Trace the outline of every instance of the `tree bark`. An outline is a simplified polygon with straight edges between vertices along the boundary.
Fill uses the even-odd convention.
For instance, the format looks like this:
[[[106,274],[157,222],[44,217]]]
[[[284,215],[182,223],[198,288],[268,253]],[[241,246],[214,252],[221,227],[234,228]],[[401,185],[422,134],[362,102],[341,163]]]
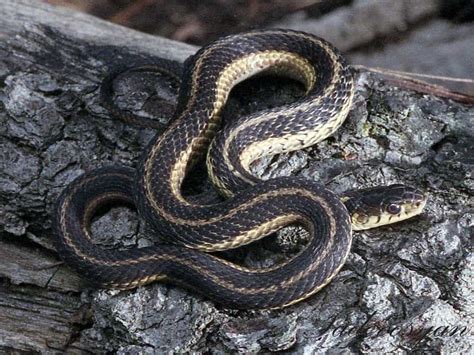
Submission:
[[[423,215],[405,223],[356,234],[352,255],[341,273],[325,289],[305,302],[281,311],[236,312],[224,309],[177,287],[155,284],[126,292],[92,290],[76,273],[60,263],[51,241],[51,212],[58,194],[76,177],[86,171],[109,163],[133,166],[147,142],[156,132],[130,127],[111,117],[99,98],[100,81],[118,65],[150,62],[160,58],[182,61],[197,49],[192,46],[143,34],[84,15],[30,1],[3,0],[0,6],[0,72],[1,76],[0,139],[0,351],[80,352],[239,351],[326,351],[339,349],[380,352],[410,350],[469,353],[472,349],[472,335],[459,333],[472,322],[472,257],[468,249],[474,226],[472,167],[474,128],[472,107],[391,87],[375,74],[357,73],[357,91],[353,108],[344,126],[331,138],[307,150],[256,162],[255,173],[266,178],[294,174],[321,181],[337,193],[353,188],[402,182],[424,189],[430,200]],[[225,118],[296,99],[303,92],[297,84],[274,78],[263,84],[256,79],[237,87],[225,113]],[[118,206],[96,220],[91,228],[99,243],[107,247],[135,247],[155,242],[143,233],[134,211]],[[166,84],[155,83],[156,76],[137,74],[116,84],[117,100],[122,107],[144,116],[161,115],[154,90],[174,99],[176,93]],[[289,227],[274,238],[242,250],[247,265],[266,265],[300,248],[299,230]],[[434,329],[444,326],[461,329],[456,334],[434,334]]]

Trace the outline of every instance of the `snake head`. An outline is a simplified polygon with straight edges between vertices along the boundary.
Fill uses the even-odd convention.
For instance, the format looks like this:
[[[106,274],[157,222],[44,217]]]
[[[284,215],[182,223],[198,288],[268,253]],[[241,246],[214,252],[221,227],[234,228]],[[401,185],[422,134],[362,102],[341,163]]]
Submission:
[[[423,210],[427,200],[426,196],[418,189],[409,186],[398,184],[388,186],[378,187],[356,190],[347,192],[342,195],[341,199],[346,206],[351,216],[352,224],[354,230],[364,230],[398,222],[420,214]]]

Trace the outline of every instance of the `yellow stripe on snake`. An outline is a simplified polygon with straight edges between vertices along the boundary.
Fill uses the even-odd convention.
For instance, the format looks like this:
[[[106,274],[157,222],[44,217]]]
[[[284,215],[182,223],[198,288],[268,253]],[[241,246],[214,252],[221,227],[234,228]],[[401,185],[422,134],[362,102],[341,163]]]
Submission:
[[[309,297],[330,282],[344,264],[351,247],[353,229],[365,229],[409,218],[420,213],[425,205],[425,196],[417,189],[401,185],[395,185],[348,192],[339,197],[317,182],[297,177],[287,177],[261,181],[250,172],[250,164],[261,157],[302,149],[323,140],[340,127],[349,112],[354,92],[354,84],[350,70],[337,50],[327,42],[313,35],[285,30],[263,30],[224,37],[202,48],[185,63],[176,111],[169,127],[161,134],[156,135],[145,150],[135,170],[122,167],[105,167],[90,172],[72,182],[59,198],[53,223],[58,254],[71,266],[99,286],[126,289],[158,280],[174,283],[200,293],[220,304],[234,308],[278,308],[290,305]],[[260,73],[271,73],[296,79],[305,85],[306,95],[295,102],[255,113],[228,124],[215,136],[220,126],[220,116],[232,88],[241,81]],[[99,206],[114,201],[118,203],[132,203],[151,230],[160,235],[162,241],[154,246],[121,251],[105,250],[94,244],[89,229],[90,221]],[[235,248],[262,238],[290,224],[303,226],[313,236],[302,252],[285,262],[266,269],[250,269],[216,257],[208,252]],[[206,153],[209,177],[224,198],[220,201],[208,202],[182,195],[183,180],[196,161]]]

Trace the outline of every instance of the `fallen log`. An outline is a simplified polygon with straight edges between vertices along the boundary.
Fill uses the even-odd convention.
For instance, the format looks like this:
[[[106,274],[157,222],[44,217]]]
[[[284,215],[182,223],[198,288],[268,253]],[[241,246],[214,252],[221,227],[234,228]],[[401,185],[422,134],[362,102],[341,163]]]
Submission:
[[[177,351],[265,351],[288,350],[306,352],[337,350],[385,352],[401,350],[469,353],[474,342],[464,330],[472,320],[472,279],[472,256],[468,252],[473,230],[472,173],[473,108],[463,104],[392,87],[374,73],[357,73],[357,92],[352,111],[342,128],[331,138],[310,149],[257,162],[255,173],[266,178],[294,174],[321,181],[337,193],[353,188],[402,182],[422,188],[430,197],[424,215],[404,223],[357,234],[352,253],[342,272],[324,290],[298,305],[279,311],[238,312],[224,309],[177,287],[155,284],[126,292],[89,289],[75,272],[60,263],[52,243],[50,218],[54,201],[67,184],[85,171],[110,163],[133,166],[146,143],[155,132],[128,126],[110,116],[100,101],[100,82],[116,65],[152,61],[158,57],[181,61],[195,51],[194,47],[122,28],[91,17],[29,1],[4,0],[0,6],[0,69],[1,76],[0,145],[0,351],[142,352]],[[299,85],[274,78],[265,83],[254,80],[237,87],[226,111],[226,117],[293,100],[302,93]],[[133,210],[117,206],[96,221],[91,229],[103,247],[137,247],[156,242],[144,233]],[[122,107],[142,116],[160,116],[154,92],[174,94],[156,83],[153,75],[139,75],[116,83],[117,100]],[[271,239],[242,250],[243,262],[250,266],[268,265],[301,248],[305,241],[299,230],[290,227]],[[159,118],[165,127],[167,117]]]

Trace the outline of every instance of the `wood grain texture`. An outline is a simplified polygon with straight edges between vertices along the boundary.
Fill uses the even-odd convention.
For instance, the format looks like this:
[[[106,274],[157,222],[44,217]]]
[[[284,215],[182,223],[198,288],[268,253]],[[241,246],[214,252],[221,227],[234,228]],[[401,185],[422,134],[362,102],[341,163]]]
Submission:
[[[87,327],[90,318],[88,301],[78,292],[85,287],[79,275],[60,263],[52,248],[49,231],[40,229],[32,233],[26,232],[31,224],[28,218],[46,220],[50,217],[35,214],[40,210],[48,211],[54,198],[44,205],[46,191],[34,183],[40,171],[48,170],[48,163],[41,164],[45,140],[40,131],[30,132],[27,121],[32,117],[40,117],[38,110],[46,114],[54,125],[63,119],[54,115],[38,100],[34,92],[37,88],[25,95],[29,103],[17,101],[24,122],[11,121],[0,129],[5,134],[1,139],[2,172],[11,177],[6,183],[9,187],[0,196],[0,317],[0,351],[23,351],[60,352],[66,349],[73,352],[96,352],[101,342],[82,341],[79,330]],[[97,74],[81,56],[77,46],[78,42],[95,46],[114,46],[127,48],[142,55],[155,56],[182,61],[195,51],[195,47],[130,30],[93,17],[58,7],[49,6],[39,1],[15,0],[5,0],[0,3],[0,71],[12,73],[10,79],[25,74],[31,78],[48,76],[49,71],[57,73],[59,77],[86,77],[88,81]],[[18,152],[14,136],[23,132],[29,137],[22,151]],[[61,50],[55,47],[60,36],[64,41],[63,54],[67,52],[68,56],[60,55]],[[40,60],[36,51],[41,46],[45,61]],[[22,127],[18,130],[12,126],[19,122]],[[50,126],[46,125],[47,135],[51,136]],[[15,163],[5,163],[11,157]],[[2,74],[2,80],[10,80]],[[57,38],[48,37],[54,33]],[[0,115],[5,115],[2,108]]]
[[[39,1],[23,0],[3,0],[0,4],[0,38],[6,39],[14,37],[17,32],[39,24],[53,27],[63,34],[96,44],[122,46],[146,52],[159,57],[181,61],[194,52],[196,47],[131,30],[121,26],[110,23],[92,16],[72,11],[64,8],[49,6]]]

